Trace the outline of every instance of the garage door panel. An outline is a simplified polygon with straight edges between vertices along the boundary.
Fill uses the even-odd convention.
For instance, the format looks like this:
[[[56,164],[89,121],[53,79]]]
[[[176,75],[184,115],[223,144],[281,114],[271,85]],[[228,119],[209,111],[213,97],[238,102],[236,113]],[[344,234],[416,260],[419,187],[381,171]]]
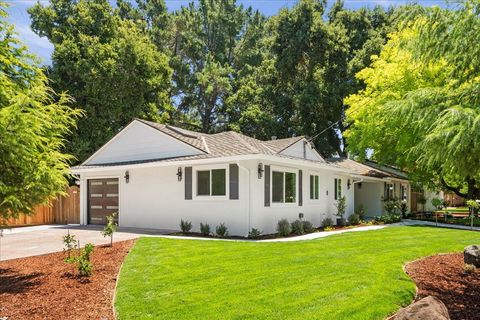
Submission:
[[[106,224],[106,217],[118,211],[118,205],[119,201],[118,196],[118,179],[91,179],[88,184],[88,210],[89,224]]]

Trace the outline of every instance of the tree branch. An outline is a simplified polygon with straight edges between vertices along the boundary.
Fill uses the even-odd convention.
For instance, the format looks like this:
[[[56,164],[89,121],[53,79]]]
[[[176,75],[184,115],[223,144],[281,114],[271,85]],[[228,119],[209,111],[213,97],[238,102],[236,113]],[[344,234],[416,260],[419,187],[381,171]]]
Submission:
[[[448,190],[453,192],[457,195],[463,198],[467,198],[467,194],[461,193],[459,187],[453,187],[447,184],[443,177],[441,177],[441,180],[440,180],[443,187]]]

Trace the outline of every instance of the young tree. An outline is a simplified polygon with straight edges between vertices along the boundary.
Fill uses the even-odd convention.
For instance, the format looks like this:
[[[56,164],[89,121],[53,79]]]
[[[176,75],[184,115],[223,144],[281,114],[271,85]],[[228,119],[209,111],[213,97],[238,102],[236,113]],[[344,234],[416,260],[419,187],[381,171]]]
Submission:
[[[38,66],[36,58],[27,53],[27,49],[17,38],[13,27],[6,22],[5,5],[0,1],[0,143],[0,223],[21,213],[29,214],[37,204],[46,203],[60,193],[64,192],[65,187],[68,183],[67,179],[69,164],[73,157],[62,152],[65,138],[75,126],[77,119],[82,112],[70,108],[71,98],[65,94],[57,95],[48,85],[46,76]]]
[[[347,132],[350,150],[363,156],[369,148],[378,161],[399,166],[410,171],[415,179],[426,184],[440,186],[468,199],[480,199],[480,146],[478,140],[480,129],[480,103],[478,98],[480,67],[478,46],[468,45],[480,42],[480,1],[465,1],[457,11],[437,8],[426,10],[400,31],[394,34],[370,67],[361,71],[357,76],[367,84],[366,89],[347,98],[346,102],[350,107],[347,113],[349,122],[352,126]]]
[[[145,24],[122,18],[119,9],[114,9],[107,0],[57,0],[44,4],[38,3],[29,9],[32,20],[32,28],[38,35],[47,37],[55,46],[49,76],[52,80],[52,84],[57,90],[68,91],[75,99],[75,106],[86,110],[86,117],[80,120],[73,136],[66,145],[67,149],[81,161],[102,145],[135,117],[139,117],[162,122],[168,121],[174,114],[169,97],[171,82],[171,70],[168,57],[159,51],[145,30]]]

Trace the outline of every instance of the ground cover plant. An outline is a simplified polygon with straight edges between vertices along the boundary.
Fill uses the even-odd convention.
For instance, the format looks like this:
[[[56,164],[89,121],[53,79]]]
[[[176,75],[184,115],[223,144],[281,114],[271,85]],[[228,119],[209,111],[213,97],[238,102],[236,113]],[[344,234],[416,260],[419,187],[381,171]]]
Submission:
[[[117,289],[115,306],[119,319],[244,319],[250,318],[261,319],[382,319],[413,300],[415,293],[415,285],[404,272],[402,268],[406,262],[437,253],[461,251],[466,245],[480,241],[480,234],[475,232],[424,227],[392,227],[381,230],[349,233],[316,240],[282,243],[265,243],[214,241],[199,241],[144,238],[139,240],[124,262]]]

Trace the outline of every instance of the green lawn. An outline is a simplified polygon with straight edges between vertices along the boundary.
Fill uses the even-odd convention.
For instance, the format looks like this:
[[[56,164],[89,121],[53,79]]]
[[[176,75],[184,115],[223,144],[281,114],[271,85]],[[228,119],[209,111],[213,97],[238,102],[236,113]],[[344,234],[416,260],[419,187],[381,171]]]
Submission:
[[[155,238],[143,238],[138,241],[123,265],[117,289],[115,305],[120,319],[340,319],[382,319],[413,300],[415,289],[414,284],[402,270],[403,264],[423,256],[462,250],[466,245],[480,242],[480,233],[424,227],[393,227],[375,231],[347,233],[311,241],[283,243],[266,243],[178,240]]]

